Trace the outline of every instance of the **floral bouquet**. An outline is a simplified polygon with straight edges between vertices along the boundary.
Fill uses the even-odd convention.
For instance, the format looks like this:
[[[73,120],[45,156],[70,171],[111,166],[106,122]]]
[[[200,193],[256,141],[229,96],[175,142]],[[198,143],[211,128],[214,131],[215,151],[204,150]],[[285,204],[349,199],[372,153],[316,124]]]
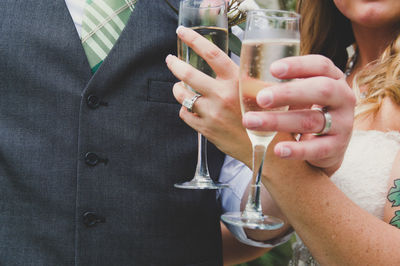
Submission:
[[[234,26],[244,27],[244,23],[246,19],[246,12],[249,10],[259,9],[258,4],[253,0],[225,0],[227,3],[228,26],[230,30]],[[241,48],[241,40],[230,31],[229,38],[229,50],[233,53],[239,56]],[[171,4],[170,4],[168,0],[164,0],[173,11],[178,14],[178,10]],[[213,2],[215,0],[204,0],[205,4]]]

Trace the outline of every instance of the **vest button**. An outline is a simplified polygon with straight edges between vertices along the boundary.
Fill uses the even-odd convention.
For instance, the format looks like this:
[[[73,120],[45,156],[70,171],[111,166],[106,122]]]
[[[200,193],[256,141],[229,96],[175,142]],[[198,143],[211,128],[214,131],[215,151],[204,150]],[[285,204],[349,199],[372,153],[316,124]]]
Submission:
[[[85,154],[85,163],[90,166],[96,166],[99,162],[99,158],[96,154],[92,152],[89,152]]]
[[[94,95],[89,95],[87,98],[87,104],[89,108],[94,109],[98,108],[100,104],[100,100],[99,97],[98,97]]]
[[[83,224],[87,227],[92,227],[96,225],[98,223],[103,223],[105,222],[105,218],[100,216],[93,212],[86,212],[82,215],[83,219]]]

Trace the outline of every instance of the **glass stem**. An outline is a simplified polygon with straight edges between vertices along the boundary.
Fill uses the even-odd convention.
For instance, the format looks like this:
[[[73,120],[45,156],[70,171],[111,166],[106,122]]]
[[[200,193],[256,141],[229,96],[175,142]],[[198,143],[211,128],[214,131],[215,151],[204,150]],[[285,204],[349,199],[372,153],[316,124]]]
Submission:
[[[198,133],[198,157],[196,170],[195,177],[206,178],[210,178],[207,161],[207,140],[202,134]]]
[[[253,145],[253,174],[252,178],[250,191],[247,203],[243,212],[242,216],[251,219],[259,219],[263,217],[261,201],[261,179],[262,169],[264,161],[266,149],[266,146],[262,145]]]

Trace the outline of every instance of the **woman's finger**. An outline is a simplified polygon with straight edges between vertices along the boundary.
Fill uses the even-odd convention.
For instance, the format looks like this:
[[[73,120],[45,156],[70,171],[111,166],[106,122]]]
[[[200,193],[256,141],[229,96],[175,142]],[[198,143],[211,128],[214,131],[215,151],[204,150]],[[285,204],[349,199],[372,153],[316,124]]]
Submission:
[[[237,66],[229,57],[225,52],[220,49],[214,44],[193,30],[182,26],[178,26],[177,33],[178,37],[196,52],[200,56],[205,60],[214,71],[217,77],[224,79],[231,79],[236,77],[238,70]]]
[[[167,66],[176,77],[184,82],[197,92],[203,95],[206,94],[211,89],[218,87],[215,79],[211,77],[196,69],[190,65],[180,60],[176,56],[168,55],[166,59]]]
[[[188,89],[184,83],[183,82],[179,82],[174,84],[173,88],[173,92],[174,96],[179,103],[183,105],[184,100],[193,98],[196,94],[196,93]],[[198,107],[201,106],[201,102],[203,101],[202,97],[198,97],[194,103],[193,102],[192,111],[193,113],[197,113],[199,116],[202,109],[202,108]],[[185,108],[187,111],[187,107],[182,107]]]
[[[278,112],[273,111],[269,112],[249,112],[243,115],[243,124],[246,128],[257,131],[274,131],[278,132],[301,133],[314,133],[321,132],[325,124],[325,118],[322,112],[317,110],[307,109],[309,110],[298,110]],[[329,130],[329,134],[335,134],[335,128],[333,127]],[[332,125],[335,125],[335,121],[332,121]]]
[[[289,105],[311,105],[315,104],[323,106],[328,106],[334,108],[341,106],[345,103],[352,103],[356,100],[354,94],[344,80],[337,80],[325,77],[313,77],[279,84],[264,88],[257,95],[257,102],[260,107],[264,108],[268,108]]]
[[[306,55],[304,56],[299,56],[289,57],[276,61],[271,65],[270,70],[272,74],[276,77],[280,79],[284,79],[305,78],[318,76],[322,76],[329,77],[333,79],[343,79],[344,75],[342,71],[334,65],[334,63],[329,59],[323,56],[319,55]]]
[[[180,118],[188,125],[198,132],[201,132],[201,127],[203,123],[201,118],[200,117],[189,112],[186,108],[182,106],[179,113]]]
[[[347,138],[343,138],[342,141],[338,141],[336,136],[324,136],[322,137],[317,137],[312,139],[299,141],[285,141],[277,143],[274,148],[274,152],[276,155],[284,158],[300,160],[305,160],[311,163],[316,166],[323,168],[329,166],[333,166],[332,163],[337,162],[338,154],[344,154],[347,146]],[[313,162],[318,162],[317,165],[313,164]]]

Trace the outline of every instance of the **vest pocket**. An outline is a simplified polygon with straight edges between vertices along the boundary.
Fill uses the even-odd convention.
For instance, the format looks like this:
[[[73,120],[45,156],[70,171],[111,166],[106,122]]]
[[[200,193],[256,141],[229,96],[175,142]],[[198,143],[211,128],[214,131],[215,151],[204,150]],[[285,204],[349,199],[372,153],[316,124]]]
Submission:
[[[152,102],[169,103],[175,104],[179,104],[176,100],[173,95],[172,90],[174,83],[175,82],[153,80],[149,79],[148,83],[148,87],[147,100]]]

